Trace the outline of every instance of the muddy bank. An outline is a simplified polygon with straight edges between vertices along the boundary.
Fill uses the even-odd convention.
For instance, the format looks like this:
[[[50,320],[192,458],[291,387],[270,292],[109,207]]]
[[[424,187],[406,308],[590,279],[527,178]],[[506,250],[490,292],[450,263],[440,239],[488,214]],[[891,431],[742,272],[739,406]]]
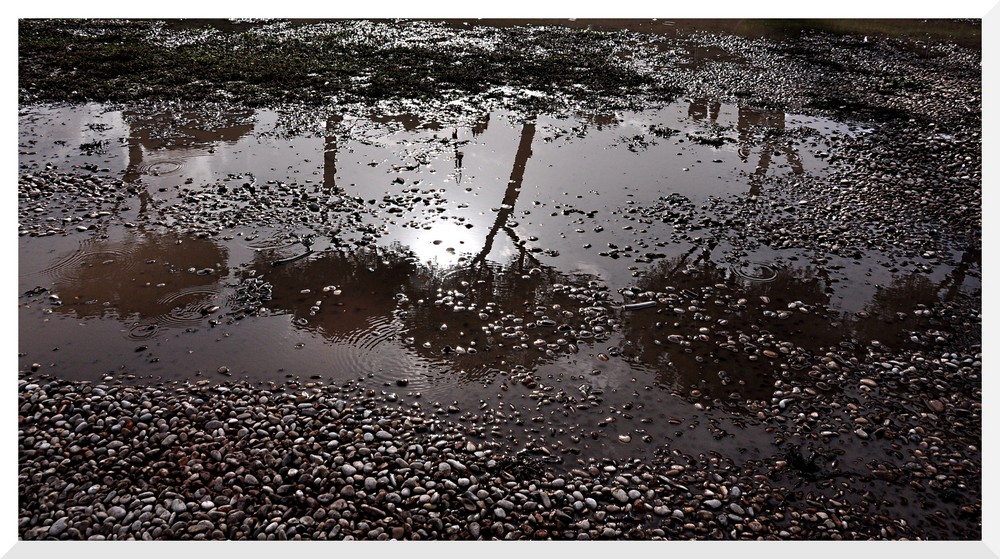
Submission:
[[[458,33],[439,24],[416,21],[352,21],[309,22],[254,20],[219,26],[206,21],[21,20],[19,27],[21,102],[58,99],[74,101],[200,98],[209,101],[237,100],[255,105],[296,102],[313,105],[390,100],[441,101],[453,95],[499,98],[511,90],[525,108],[539,110],[553,105],[549,94],[582,91],[586,100],[624,105],[634,96],[670,94],[649,75],[614,62],[635,49],[649,49],[627,37],[569,31],[563,28],[482,28]],[[543,98],[536,101],[520,93],[530,92]]]
[[[424,22],[200,21],[140,22],[25,20],[20,23],[19,184],[19,461],[21,538],[404,539],[977,539],[981,537],[981,52],[947,36],[787,24],[770,33],[734,33],[704,25],[655,33],[539,22],[530,26]],[[150,481],[135,491],[106,481],[110,471]],[[974,38],[977,22],[950,23]]]

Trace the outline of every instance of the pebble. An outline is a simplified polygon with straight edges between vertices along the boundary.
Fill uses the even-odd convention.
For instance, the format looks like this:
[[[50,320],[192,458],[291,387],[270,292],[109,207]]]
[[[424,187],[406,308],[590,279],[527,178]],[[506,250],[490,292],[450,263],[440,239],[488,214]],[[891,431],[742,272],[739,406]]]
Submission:
[[[54,536],[58,536],[67,530],[68,526],[66,517],[59,518],[49,527],[48,534]]]
[[[850,347],[800,348],[774,320],[791,316],[748,303],[763,291],[785,306],[774,288],[731,293],[732,283],[704,275],[692,264],[653,308],[628,315],[638,321],[658,313],[672,356],[724,360],[713,345],[731,335],[736,361],[724,366],[731,376],[744,365],[776,384],[774,401],[747,396],[756,389],[730,379],[681,378],[679,399],[700,398],[690,417],[668,427],[650,446],[613,446],[617,451],[650,450],[643,460],[605,458],[599,450],[541,445],[554,465],[513,454],[527,441],[488,435],[497,410],[438,416],[387,404],[396,400],[350,393],[335,409],[333,393],[295,385],[268,389],[227,382],[227,366],[197,385],[163,389],[159,380],[137,387],[24,379],[19,386],[19,480],[27,503],[19,515],[20,538],[127,539],[146,531],[169,538],[205,537],[371,539],[384,537],[615,538],[660,530],[669,538],[941,539],[977,539],[981,531],[980,348],[975,346],[980,310],[943,300],[930,311],[896,317],[911,331],[902,339],[883,326],[886,342],[853,341]],[[814,155],[845,154],[851,165],[829,167],[830,183],[765,177],[766,196],[740,196],[712,207],[713,226],[692,210],[670,226],[692,245],[717,235],[737,252],[757,251],[757,243],[785,254],[803,250],[812,264],[826,269],[827,251],[835,256],[831,276],[842,282],[841,263],[873,267],[884,254],[908,274],[917,269],[940,279],[946,269],[917,267],[918,257],[946,258],[951,245],[939,231],[970,230],[970,248],[978,241],[974,196],[961,197],[978,189],[977,93],[957,78],[937,79],[881,43],[877,61],[833,38],[819,35],[804,47],[834,63],[846,50],[872,67],[853,74],[870,85],[882,65],[918,84],[908,96],[892,96],[851,83],[851,97],[878,110],[883,97],[905,116],[844,137]],[[625,423],[620,400],[653,384],[634,371],[620,375],[587,375],[590,391],[562,390],[542,374],[537,381],[540,423],[528,438],[578,427],[595,408]],[[599,367],[628,363],[636,354],[628,324],[613,313],[570,317],[539,308],[532,327],[565,328],[563,344],[540,338],[537,354],[566,347],[570,358],[588,339],[620,334],[625,345],[598,355]],[[747,80],[722,60],[710,67],[733,71],[736,84],[751,83],[751,97],[772,100],[777,107],[818,110],[814,90],[798,100],[802,69],[814,66],[797,59],[776,69],[782,80]],[[61,226],[30,218],[53,192],[36,170],[19,183],[26,233],[40,234]],[[720,447],[758,444],[766,460],[683,454],[701,444],[708,428]],[[774,52],[768,41],[723,36],[698,39],[744,53],[748,60]],[[788,307],[805,328],[825,327],[822,305],[804,297]],[[526,385],[512,383],[498,431],[535,421],[513,411]],[[754,419],[744,433],[713,425],[732,404]],[[912,489],[933,498],[940,520],[897,498]],[[470,332],[460,317],[434,335],[462,333],[461,359],[472,359]],[[927,46],[949,64],[967,55],[961,48]],[[861,483],[848,466],[901,485]],[[633,296],[647,298],[644,272],[635,267]],[[924,188],[942,181],[957,192],[952,199]],[[755,353],[781,361],[761,374]],[[320,208],[295,186],[282,185],[302,195],[299,208]],[[113,191],[124,199],[128,185],[101,179]],[[592,289],[588,308],[608,310]],[[852,431],[862,440],[877,439],[878,446],[849,437],[821,440]],[[739,326],[740,313],[753,314],[752,329]],[[294,394],[309,398],[313,408],[298,408]],[[971,56],[970,77],[978,79],[978,57]],[[536,352],[524,324],[524,349]],[[845,218],[871,227],[839,227]],[[974,258],[968,278],[974,284],[979,274]],[[790,147],[800,138],[776,132]],[[712,92],[719,85],[708,80],[698,86]],[[640,406],[627,414],[655,416]],[[789,447],[804,442],[797,461]],[[821,453],[833,449],[848,453],[836,458]],[[892,351],[903,340],[914,348]],[[47,308],[63,303],[41,297]],[[531,277],[549,273],[536,266]],[[663,521],[650,522],[649,509]]]

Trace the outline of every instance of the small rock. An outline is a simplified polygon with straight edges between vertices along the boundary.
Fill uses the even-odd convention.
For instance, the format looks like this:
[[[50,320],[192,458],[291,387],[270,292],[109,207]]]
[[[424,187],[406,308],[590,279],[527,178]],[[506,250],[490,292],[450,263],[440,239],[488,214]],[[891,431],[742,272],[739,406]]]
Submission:
[[[49,535],[54,536],[58,536],[64,532],[65,532],[68,527],[67,521],[67,517],[63,517],[58,519],[50,526],[48,531]]]
[[[945,406],[941,401],[936,399],[933,399],[926,402],[926,404],[933,412],[937,413],[941,413],[945,410]]]

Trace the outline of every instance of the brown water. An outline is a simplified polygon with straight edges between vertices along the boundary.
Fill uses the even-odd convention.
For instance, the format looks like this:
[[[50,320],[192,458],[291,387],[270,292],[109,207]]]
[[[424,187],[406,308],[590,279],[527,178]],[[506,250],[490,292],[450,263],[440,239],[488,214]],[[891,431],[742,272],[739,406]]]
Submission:
[[[928,273],[891,273],[878,253],[843,259],[768,248],[743,253],[699,224],[663,218],[705,208],[712,200],[759,196],[768,177],[824,177],[828,151],[848,135],[869,133],[851,124],[692,99],[645,112],[521,118],[494,111],[450,122],[411,115],[345,114],[323,119],[272,112],[185,111],[169,107],[150,114],[91,106],[22,107],[19,117],[20,172],[93,170],[139,184],[139,195],[118,200],[108,214],[85,219],[90,230],[18,238],[19,367],[91,381],[110,375],[147,381],[244,378],[263,383],[292,379],[338,383],[359,379],[376,389],[451,404],[470,415],[486,400],[513,400],[523,409],[549,398],[558,403],[536,407],[545,424],[583,440],[577,446],[616,455],[615,435],[650,436],[645,425],[658,424],[656,440],[701,451],[722,445],[741,430],[739,446],[759,452],[772,442],[768,433],[753,429],[755,404],[770,399],[777,374],[797,372],[777,356],[796,348],[805,358],[850,341],[893,340],[916,323],[913,309],[932,304],[946,292],[979,287],[965,265],[939,265]],[[198,207],[204,197],[243,188],[269,191],[276,207],[294,191],[308,193],[288,210],[260,211],[261,220],[248,224],[237,219],[257,197]],[[224,224],[207,236],[185,233],[185,203]],[[85,203],[54,201],[41,212],[55,223],[91,212]],[[530,424],[493,432],[520,443],[547,435]],[[347,220],[324,204],[347,199],[361,203]],[[597,429],[606,435],[599,442],[586,437]],[[643,423],[613,420],[624,414]]]

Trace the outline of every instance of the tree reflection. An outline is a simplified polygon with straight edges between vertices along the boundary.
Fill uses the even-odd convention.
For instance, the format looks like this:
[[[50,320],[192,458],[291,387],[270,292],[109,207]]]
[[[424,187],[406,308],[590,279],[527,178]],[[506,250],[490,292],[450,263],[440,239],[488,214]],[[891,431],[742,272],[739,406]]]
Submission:
[[[738,113],[739,148],[738,152],[741,159],[746,162],[755,147],[759,146],[760,154],[754,171],[751,176],[751,188],[749,192],[751,196],[759,195],[764,180],[772,161],[772,157],[784,155],[794,174],[802,174],[804,170],[802,162],[795,148],[784,139],[785,123],[785,113],[781,111],[772,111],[752,109],[747,107],[740,107]]]
[[[970,273],[972,269],[981,267],[981,247],[970,246],[962,252],[961,258],[958,264],[939,285],[939,294],[943,300],[952,300],[957,296]]]
[[[160,112],[152,114],[125,109],[121,116],[129,124],[128,151],[129,159],[124,178],[128,182],[136,181],[144,174],[157,173],[156,163],[162,159],[158,152],[180,152],[201,151],[206,152],[217,142],[235,142],[254,131],[254,112],[250,110],[232,111],[222,111],[215,113],[181,110]]]
[[[903,347],[919,348],[922,342],[911,340],[909,333],[927,329],[933,322],[916,311],[929,310],[941,301],[947,301],[957,295],[959,289],[955,287],[955,281],[964,277],[965,272],[961,263],[937,285],[929,279],[926,274],[918,272],[896,276],[889,285],[879,287],[862,312],[856,314],[845,321],[847,329],[853,340],[863,345],[875,340],[894,348]]]
[[[759,150],[759,156],[750,177],[750,186],[749,195],[756,196],[760,194],[764,179],[770,168],[774,157],[784,156],[794,174],[802,174],[804,170],[802,161],[797,151],[785,138],[786,116],[783,111],[772,111],[739,106],[736,126],[737,132],[738,155],[743,162],[748,162],[755,151]],[[720,114],[721,102],[704,98],[698,98],[689,102],[688,117],[697,122],[705,121],[711,124],[717,124]]]
[[[197,111],[165,111],[152,114],[130,110],[124,110],[122,116],[129,126],[128,149],[128,164],[123,178],[127,182],[140,181],[143,175],[169,174],[180,169],[182,165],[176,160],[198,153],[209,153],[213,145],[219,142],[235,142],[254,130],[254,112],[247,110],[211,114]],[[141,189],[138,195],[140,201],[139,216],[145,215],[152,197],[146,189]]]
[[[53,265],[46,272],[53,276],[53,291],[59,294],[63,304],[54,308],[55,312],[71,314],[81,318],[114,316],[132,326],[145,325],[154,329],[163,326],[184,326],[200,322],[215,311],[210,310],[223,304],[219,277],[225,276],[228,257],[226,249],[209,240],[147,234],[130,230],[120,241],[88,239],[79,250]]]
[[[950,274],[941,284],[934,284],[922,272],[898,276],[887,286],[879,288],[860,313],[846,315],[831,309],[829,277],[822,268],[771,265],[774,274],[765,281],[746,279],[732,269],[720,268],[710,262],[689,261],[690,254],[659,262],[638,280],[625,302],[656,300],[655,307],[622,314],[623,339],[617,349],[624,357],[656,370],[660,382],[681,391],[697,390],[713,397],[768,398],[777,375],[804,371],[821,363],[821,358],[831,351],[866,358],[866,349],[873,340],[900,346],[916,346],[909,333],[926,328],[930,322],[914,310],[933,308],[955,279]]]
[[[326,131],[324,139],[324,156],[323,179],[323,186],[328,195],[335,191],[337,184],[336,180],[337,170],[337,166],[336,161],[338,149],[337,134],[337,129],[343,120],[343,115],[332,115],[327,119],[326,126]]]
[[[313,257],[278,266],[272,266],[273,255],[268,251],[258,252],[252,267],[252,277],[262,278],[271,285],[271,297],[266,306],[273,311],[290,314],[296,326],[315,331],[334,340],[352,340],[392,321],[405,286],[413,281],[416,270],[415,257],[397,245],[387,250],[379,250],[364,248],[349,252],[337,250],[326,251]]]
[[[503,229],[520,250],[520,261],[522,266],[527,253],[524,249],[524,243],[513,229],[507,225],[512,215],[522,188],[524,174],[527,163],[532,154],[531,147],[535,133],[534,116],[523,123],[518,146],[515,156],[513,166],[501,205],[496,217],[484,240],[482,249],[472,258],[473,266],[482,263],[491,252],[495,238],[499,230]]]
[[[387,249],[364,248],[353,251],[326,251],[295,262],[274,267],[269,251],[260,251],[249,275],[265,280],[273,286],[267,307],[273,313],[290,314],[294,325],[334,340],[369,345],[393,336],[425,361],[448,366],[464,380],[478,379],[501,370],[508,371],[515,367],[532,368],[542,360],[551,360],[567,352],[581,320],[572,321],[562,310],[578,310],[581,303],[573,298],[569,285],[585,285],[597,279],[587,276],[567,276],[550,267],[522,268],[516,256],[504,264],[489,262],[440,268],[421,264],[407,248],[396,245]],[[540,338],[545,345],[535,345]]]
[[[691,101],[688,108],[688,117],[697,122],[707,118],[711,122],[717,122],[721,106],[720,102],[703,98],[699,98]]]
[[[577,307],[568,290],[560,291],[561,286],[594,278],[571,277],[539,264],[509,222],[518,200],[535,133],[533,118],[524,122],[501,207],[478,249],[451,268],[416,265],[417,259],[407,248],[396,245],[386,250],[327,251],[274,267],[275,255],[264,250],[255,257],[254,274],[274,285],[270,308],[293,314],[293,323],[336,340],[359,339],[379,331],[392,331],[425,360],[449,365],[467,379],[479,378],[491,372],[517,367],[531,367],[541,359],[550,359],[569,350],[570,337],[559,332],[569,330],[560,309]],[[518,250],[502,263],[488,260],[497,235],[503,230]]]
[[[660,382],[684,393],[694,389],[709,396],[724,399],[734,394],[739,398],[762,399],[770,395],[776,373],[788,366],[791,350],[798,348],[791,364],[806,367],[810,356],[824,346],[839,341],[839,335],[830,328],[831,319],[824,310],[830,301],[813,269],[773,266],[767,282],[745,279],[731,269],[719,267],[710,262],[689,261],[689,254],[659,262],[639,279],[630,300],[652,300],[658,302],[655,308],[622,313],[623,340],[618,349],[624,357],[655,369]]]

